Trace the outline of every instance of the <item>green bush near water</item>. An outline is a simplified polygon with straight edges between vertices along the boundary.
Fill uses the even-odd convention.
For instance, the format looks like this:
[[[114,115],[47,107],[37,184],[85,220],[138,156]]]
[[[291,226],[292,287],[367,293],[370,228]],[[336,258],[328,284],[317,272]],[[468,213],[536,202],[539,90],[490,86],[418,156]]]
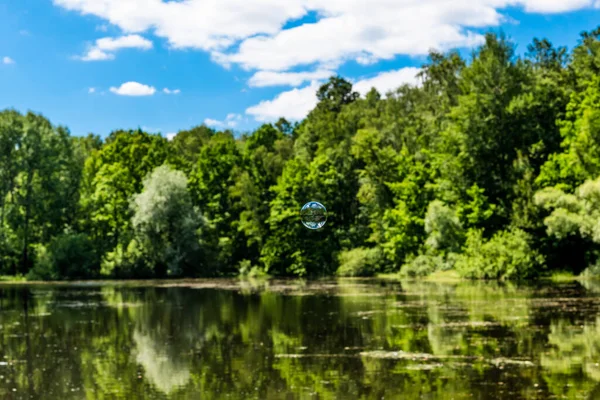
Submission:
[[[455,267],[460,275],[467,278],[476,279],[516,280],[532,278],[540,275],[543,271],[544,257],[530,246],[531,237],[524,231],[515,228],[515,230],[498,232],[489,240],[484,240],[481,231],[470,231],[465,245],[464,252],[457,257]]]
[[[99,272],[99,259],[93,247],[93,243],[89,239],[87,235],[76,233],[67,233],[53,238],[47,247],[42,246],[38,246],[37,251],[37,261],[34,267],[26,277],[30,280],[84,279],[97,277]]]
[[[376,248],[357,248],[351,250],[342,252],[339,256],[339,262],[340,266],[337,271],[337,276],[354,277],[366,277],[375,275],[379,270],[381,263],[382,256],[380,250]]]

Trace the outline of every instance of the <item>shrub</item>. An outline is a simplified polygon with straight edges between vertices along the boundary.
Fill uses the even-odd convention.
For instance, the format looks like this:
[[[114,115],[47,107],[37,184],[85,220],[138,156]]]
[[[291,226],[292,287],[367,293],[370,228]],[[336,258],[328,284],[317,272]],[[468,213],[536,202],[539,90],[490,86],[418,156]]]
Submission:
[[[436,251],[458,251],[464,240],[464,232],[461,223],[454,210],[449,207],[439,200],[435,200],[430,203],[425,217],[425,230],[428,235],[425,245],[429,248]]]
[[[339,254],[338,259],[340,265],[337,271],[337,275],[342,276],[356,277],[357,276],[373,276],[378,270],[382,256],[380,248],[366,248],[360,247],[351,250],[343,251]]]
[[[0,227],[0,274],[7,274],[14,273],[16,266],[19,262],[19,258],[20,254],[19,247],[20,244],[17,236],[11,229]]]
[[[420,254],[401,267],[400,274],[403,276],[413,278],[420,277],[424,277],[429,275],[441,269],[442,264],[443,265],[444,261],[442,256],[438,255]]]
[[[403,266],[400,271],[400,275],[403,276],[412,278],[425,277],[439,271],[445,271],[453,269],[457,255],[456,253],[447,253],[446,255],[432,254],[421,254],[411,260]]]
[[[516,229],[515,230],[498,232],[487,243],[482,237],[482,232],[478,230],[469,231],[464,253],[458,256],[455,265],[456,270],[464,277],[476,279],[491,279],[506,280],[530,278],[540,274],[545,258],[530,247],[530,236],[522,230]]]
[[[138,241],[133,238],[126,247],[121,243],[116,246],[113,251],[106,253],[101,262],[101,275],[106,276],[122,278],[141,278],[152,277],[152,271],[149,266],[142,247]]]
[[[37,280],[49,281],[50,280],[58,280],[59,277],[53,263],[52,258],[48,251],[46,247],[42,245],[33,246],[36,256],[36,260],[34,266],[27,275],[27,279],[36,281]]]
[[[92,244],[87,235],[78,233],[66,233],[52,239],[47,247],[41,246],[37,246],[35,250],[36,254],[36,263],[27,278],[32,279],[53,280],[56,279],[76,279],[89,278],[97,276],[99,269],[99,263]]]

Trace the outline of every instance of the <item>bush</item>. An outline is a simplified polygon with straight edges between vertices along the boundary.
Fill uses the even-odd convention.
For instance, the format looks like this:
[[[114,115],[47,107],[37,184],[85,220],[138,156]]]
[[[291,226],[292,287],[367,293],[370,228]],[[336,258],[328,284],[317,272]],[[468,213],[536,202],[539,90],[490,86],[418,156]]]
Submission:
[[[54,266],[52,258],[48,251],[46,247],[42,245],[38,245],[36,246],[32,246],[36,255],[34,267],[31,269],[27,275],[27,279],[36,281],[38,280],[47,281],[54,280],[58,280],[59,278],[58,274]]]
[[[99,268],[99,263],[91,241],[86,234],[67,233],[52,239],[47,247],[39,246],[35,247],[36,258],[36,262],[34,267],[28,275],[28,279],[40,279],[44,280],[67,279],[74,279],[91,278],[97,276]]]
[[[360,247],[351,250],[343,251],[339,254],[338,259],[340,265],[336,273],[339,276],[358,277],[373,276],[378,270],[382,256],[380,248],[366,248]]]
[[[106,253],[102,259],[100,272],[102,276],[118,278],[146,278],[153,277],[153,272],[150,267],[141,245],[137,240],[133,239],[125,246],[120,243],[115,247],[113,251]]]
[[[454,210],[449,207],[439,200],[435,200],[430,203],[425,217],[425,231],[428,235],[425,245],[429,248],[436,251],[458,251],[464,240],[464,232],[461,223]]]
[[[0,227],[0,274],[11,274],[15,272],[17,267],[16,267],[19,262],[20,254],[20,244],[17,235],[12,231],[6,228]]]
[[[489,241],[485,242],[482,237],[482,232],[478,230],[469,231],[464,253],[457,257],[455,268],[461,276],[474,279],[491,279],[506,280],[530,278],[540,274],[545,259],[536,251],[530,247],[530,236],[522,230],[516,229],[515,230],[498,232]]]
[[[439,255],[435,255],[421,254],[402,266],[400,273],[403,276],[412,278],[421,277],[425,277],[441,269],[444,262],[443,257]]]
[[[413,278],[429,276],[435,272],[441,271],[445,271],[453,269],[456,261],[457,255],[456,253],[447,253],[446,255],[432,254],[421,254],[411,260],[403,266],[400,271],[401,276]]]
[[[241,277],[248,277],[252,278],[257,277],[265,277],[269,275],[262,269],[258,266],[253,266],[250,260],[244,259],[238,265],[238,275]]]

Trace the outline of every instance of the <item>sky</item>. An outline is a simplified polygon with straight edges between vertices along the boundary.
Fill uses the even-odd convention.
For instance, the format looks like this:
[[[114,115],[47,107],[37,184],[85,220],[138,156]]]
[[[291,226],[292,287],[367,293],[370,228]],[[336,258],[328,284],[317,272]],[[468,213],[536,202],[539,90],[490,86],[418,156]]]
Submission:
[[[466,57],[481,43],[486,32],[502,32],[517,44],[517,53],[522,55],[534,37],[547,38],[558,46],[575,47],[581,32],[595,29],[600,23],[600,0],[169,0],[0,0],[0,109],[11,108],[42,113],[54,124],[67,126],[74,135],[97,134],[104,137],[114,130],[140,128],[169,137],[178,131],[204,123],[215,128],[245,132],[282,117],[293,121],[302,119],[316,105],[316,89],[332,75],[339,75],[353,82],[355,90],[364,95],[372,86],[385,93],[405,83],[419,84],[415,76],[426,61],[429,49],[444,51],[457,48]]]

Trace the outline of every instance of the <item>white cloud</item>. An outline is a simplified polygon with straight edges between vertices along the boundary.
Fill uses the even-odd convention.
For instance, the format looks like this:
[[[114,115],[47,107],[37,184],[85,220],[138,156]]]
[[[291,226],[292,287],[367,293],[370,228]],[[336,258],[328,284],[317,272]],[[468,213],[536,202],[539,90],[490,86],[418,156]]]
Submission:
[[[558,13],[591,7],[600,7],[600,1],[596,0],[595,1],[587,0],[528,0],[523,2],[524,4],[525,11],[539,13]]]
[[[154,87],[146,85],[136,82],[127,82],[118,87],[111,87],[110,90],[113,93],[124,96],[149,96],[153,95],[156,91]]]
[[[176,89],[172,90],[167,88],[164,88],[163,91],[166,94],[177,94],[181,93],[181,91],[180,89]]]
[[[15,64],[15,60],[10,57],[6,56],[2,58],[2,63],[6,65],[8,65]]]
[[[231,113],[227,115],[225,122],[227,126],[232,128],[237,126],[239,122],[240,120],[241,122],[242,117],[241,115],[233,113]]]
[[[166,136],[167,140],[171,141],[172,139],[173,141],[174,137],[178,134],[175,132],[169,132],[171,133],[167,133]]]
[[[224,121],[214,120],[216,119],[206,118],[203,123],[208,126],[217,127],[225,127],[232,128],[236,127],[241,120],[242,120],[242,116],[234,113],[229,113],[226,117]]]
[[[258,71],[251,77],[248,83],[250,87],[282,86],[291,86],[296,87],[302,85],[304,82],[325,79],[335,74],[335,72],[330,70],[317,70],[313,72],[288,72],[266,71]]]
[[[258,121],[274,121],[282,117],[291,120],[299,120],[303,118],[316,106],[317,102],[316,93],[320,85],[318,82],[312,82],[310,85],[300,89],[297,88],[281,93],[272,100],[267,100],[263,101],[258,104],[247,109],[246,113],[253,116]]]
[[[504,9],[509,6],[519,7],[530,13],[558,13],[600,6],[600,0],[342,0],[126,0],[53,0],[55,5],[87,15],[94,15],[134,36],[149,32],[168,41],[173,49],[197,49],[209,52],[214,60],[225,66],[238,65],[250,70],[261,71],[286,71],[303,66],[317,66],[317,71],[337,68],[340,64],[350,60],[363,64],[370,64],[400,55],[416,56],[425,54],[432,48],[443,50],[455,47],[469,47],[481,43],[483,38],[477,29],[497,26],[506,21]],[[298,86],[307,80],[295,75],[278,76],[265,72],[259,72],[251,83],[269,85],[272,80]],[[114,51],[96,45],[86,58],[93,60],[114,58]],[[285,29],[286,22],[297,19],[315,11],[320,17],[319,21],[298,25]]]
[[[207,118],[204,120],[204,124],[208,126],[216,127],[220,127],[224,125],[223,124],[221,121],[209,118]]]
[[[420,82],[416,75],[421,71],[419,68],[411,67],[407,67],[401,69],[383,72],[372,78],[361,80],[353,84],[353,89],[362,95],[366,95],[374,86],[381,94],[385,94],[396,89],[404,84],[408,84],[414,86],[418,86]]]
[[[96,92],[96,88],[92,87],[91,86],[88,90],[88,93],[91,94],[95,93]]]
[[[96,61],[111,60],[115,58],[114,53],[120,49],[133,48],[144,50],[152,49],[153,45],[151,41],[139,35],[128,35],[115,38],[109,37],[98,39],[93,46],[88,49],[87,53],[78,58],[83,61]]]
[[[316,106],[317,102],[316,93],[322,82],[314,81],[310,85],[303,88],[283,92],[271,100],[267,100],[263,101],[258,104],[247,109],[246,113],[253,116],[258,121],[275,121],[282,117],[291,120],[301,120]],[[367,94],[374,86],[380,93],[384,94],[397,88],[404,84],[419,85],[420,83],[416,76],[419,73],[420,69],[412,67],[407,67],[401,69],[383,72],[374,77],[357,81],[353,85],[353,89],[363,95]]]
[[[174,48],[194,48],[208,50],[227,47],[240,40],[259,33],[276,34],[287,20],[301,18],[306,12],[304,1],[295,0],[284,2],[277,0],[198,0],[176,1],[148,0],[53,0],[56,5],[85,14],[97,15],[127,32],[138,33],[153,29],[156,35],[167,39]]]
[[[108,53],[96,48],[92,48],[88,50],[88,51],[84,56],[78,57],[80,60],[85,61],[97,61],[112,60],[116,57],[112,54]]]

